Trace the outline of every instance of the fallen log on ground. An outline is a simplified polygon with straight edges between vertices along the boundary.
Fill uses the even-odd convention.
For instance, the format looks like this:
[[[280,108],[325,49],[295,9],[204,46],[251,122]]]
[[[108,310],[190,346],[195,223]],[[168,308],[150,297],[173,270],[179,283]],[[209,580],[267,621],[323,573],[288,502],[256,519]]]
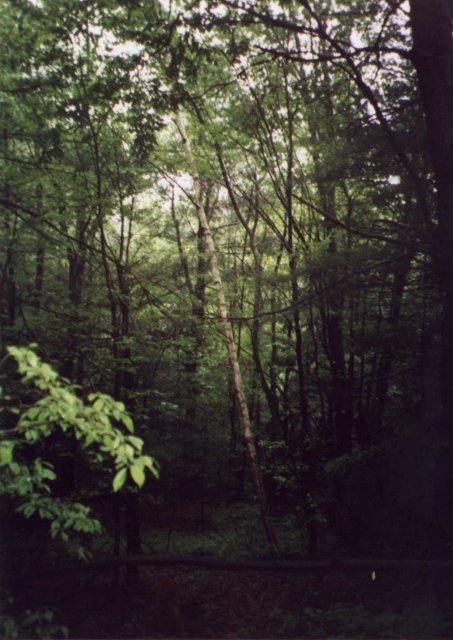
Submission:
[[[135,556],[111,557],[79,564],[53,567],[28,574],[22,577],[27,580],[49,576],[105,571],[120,566],[184,566],[210,570],[232,570],[265,571],[297,573],[323,573],[335,571],[364,571],[375,572],[385,570],[408,570],[406,569],[437,571],[453,571],[453,560],[410,560],[388,559],[336,559],[284,561],[264,560],[257,561],[249,560],[228,560],[197,556],[165,556],[141,555]]]

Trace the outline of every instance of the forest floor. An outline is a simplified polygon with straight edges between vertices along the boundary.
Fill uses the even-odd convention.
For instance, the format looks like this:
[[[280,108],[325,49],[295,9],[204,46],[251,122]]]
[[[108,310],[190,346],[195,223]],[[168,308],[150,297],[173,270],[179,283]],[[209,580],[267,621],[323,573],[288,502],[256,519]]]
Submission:
[[[453,638],[453,581],[446,571],[410,567],[380,571],[335,569],[325,572],[304,573],[282,570],[189,566],[174,563],[140,566],[139,580],[127,575],[127,569],[123,567],[114,587],[112,568],[99,572],[85,570],[80,573],[41,574],[40,578],[25,580],[15,594],[14,609],[17,618],[30,618],[30,612],[55,610],[52,633],[33,633],[34,637],[61,637],[62,630],[58,623],[67,627],[71,639],[167,638]],[[143,553],[161,557],[189,556],[195,558],[250,561],[266,559],[265,539],[251,511],[247,506],[236,505],[235,509],[211,510],[205,528],[201,528],[192,507],[181,512],[178,519],[173,514],[168,523],[157,522],[158,514],[146,514],[153,525],[142,531]],[[301,542],[289,525],[279,530],[287,561],[303,559]],[[20,544],[23,555],[30,558],[30,570],[40,571],[39,548],[27,548]],[[113,546],[109,535],[99,539],[93,559],[102,559]],[[22,632],[18,637],[32,637]]]
[[[27,606],[51,605],[59,611],[59,617],[68,628],[70,638],[332,638],[453,638],[453,627],[448,619],[448,604],[440,604],[443,599],[449,600],[444,590],[439,596],[438,584],[431,585],[425,574],[397,575],[394,571],[372,577],[368,572],[347,574],[339,571],[316,575],[250,570],[212,570],[175,566],[171,567],[148,567],[140,569],[140,582],[132,586],[112,587],[110,577],[105,574],[83,578],[71,576],[62,579],[41,581],[33,587],[32,602],[27,602]]]

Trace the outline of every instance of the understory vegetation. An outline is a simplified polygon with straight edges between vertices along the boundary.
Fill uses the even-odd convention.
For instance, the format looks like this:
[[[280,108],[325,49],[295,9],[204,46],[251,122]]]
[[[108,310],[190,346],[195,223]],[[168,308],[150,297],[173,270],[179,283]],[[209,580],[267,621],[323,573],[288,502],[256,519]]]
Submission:
[[[451,636],[453,439],[453,10],[450,0],[259,0],[0,0],[0,472],[2,637],[352,637],[413,638]]]

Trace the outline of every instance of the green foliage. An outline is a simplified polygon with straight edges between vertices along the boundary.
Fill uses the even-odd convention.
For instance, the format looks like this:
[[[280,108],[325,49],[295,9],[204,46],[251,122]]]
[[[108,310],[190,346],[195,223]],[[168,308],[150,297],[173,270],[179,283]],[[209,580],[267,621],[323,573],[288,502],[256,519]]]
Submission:
[[[330,459],[325,463],[324,467],[327,474],[330,474],[335,477],[346,475],[353,467],[363,464],[366,459],[364,452],[356,446],[351,452],[335,458]]]
[[[293,496],[297,490],[297,476],[308,469],[307,465],[300,460],[290,460],[291,456],[291,451],[286,442],[282,440],[274,441],[262,439],[259,444],[260,450],[262,457],[262,467],[264,475],[269,477],[273,484],[276,496],[281,497]]]
[[[313,3],[313,11],[281,1],[269,8],[264,1],[237,9],[214,0],[203,7],[182,3],[52,0],[25,2],[3,0],[0,30],[1,94],[1,248],[0,325],[2,346],[36,339],[47,362],[54,362],[67,378],[97,392],[84,397],[31,350],[11,348],[28,391],[5,402],[5,426],[0,435],[0,463],[4,494],[11,496],[23,517],[44,519],[51,536],[68,544],[81,534],[99,534],[100,524],[78,494],[62,499],[53,490],[58,484],[55,439],[75,441],[82,463],[80,485],[109,478],[114,492],[143,486],[148,476],[158,477],[157,465],[132,427],[143,424],[140,435],[166,468],[159,486],[164,509],[197,496],[186,491],[188,477],[200,478],[206,510],[234,493],[245,499],[207,538],[187,532],[172,533],[169,549],[191,552],[199,549],[230,557],[266,555],[265,544],[244,477],[237,412],[228,382],[229,371],[218,329],[214,290],[207,275],[207,257],[194,209],[193,186],[173,120],[175,109],[185,110],[205,206],[219,254],[249,406],[260,437],[257,447],[283,553],[303,550],[310,531],[339,540],[348,531],[352,550],[359,551],[361,535],[374,545],[371,514],[389,532],[389,511],[430,481],[431,472],[414,462],[411,474],[404,471],[417,452],[403,453],[389,472],[379,445],[389,446],[401,425],[413,432],[412,408],[431,398],[440,354],[435,352],[441,301],[433,275],[430,203],[435,201],[424,151],[422,118],[408,57],[397,52],[411,49],[403,5],[372,0]],[[436,520],[448,511],[431,500],[422,521]],[[426,430],[439,449],[448,450],[431,425]],[[414,159],[411,178],[400,159]],[[369,82],[373,103],[357,82]],[[386,127],[379,126],[375,104],[386,118]],[[112,389],[128,406],[110,397]]]
[[[55,611],[45,608],[39,609],[27,609],[19,615],[15,616],[6,614],[0,615],[0,636],[9,640],[14,640],[24,638],[68,638],[68,628],[58,622]],[[13,599],[9,600],[8,605],[14,605]]]
[[[188,504],[186,509],[182,506],[176,509],[166,526],[152,524],[146,533],[146,543],[156,553],[164,553],[172,555],[195,555],[234,560],[238,559],[253,560],[259,558],[268,558],[268,546],[260,525],[259,512],[255,504],[237,503],[229,505],[215,506],[207,504],[205,508],[205,520],[203,528],[200,520],[200,504]],[[274,519],[281,551],[284,557],[302,557],[304,547],[299,530],[295,525],[293,517],[289,516],[282,519]]]
[[[117,472],[113,480],[113,488],[116,492],[125,484],[128,472],[133,483],[140,487],[144,484],[146,469],[155,479],[159,476],[157,464],[153,458],[142,453],[143,441],[133,434],[134,426],[123,404],[104,394],[94,392],[88,396],[88,403],[84,403],[75,393],[75,389],[58,375],[48,364],[42,362],[31,348],[8,347],[8,353],[16,360],[23,384],[32,387],[37,391],[38,399],[24,408],[8,406],[9,413],[19,414],[16,426],[1,433],[0,448],[0,464],[3,474],[1,493],[13,497],[17,502],[17,511],[28,518],[36,514],[42,519],[50,521],[50,532],[52,537],[68,542],[72,533],[100,533],[101,525],[87,506],[53,496],[51,486],[56,477],[53,465],[39,457],[30,462],[25,452],[35,445],[43,442],[56,432],[70,433],[76,438],[83,450],[93,450],[97,463],[113,464]],[[85,554],[84,549],[79,547],[78,552],[82,558]]]

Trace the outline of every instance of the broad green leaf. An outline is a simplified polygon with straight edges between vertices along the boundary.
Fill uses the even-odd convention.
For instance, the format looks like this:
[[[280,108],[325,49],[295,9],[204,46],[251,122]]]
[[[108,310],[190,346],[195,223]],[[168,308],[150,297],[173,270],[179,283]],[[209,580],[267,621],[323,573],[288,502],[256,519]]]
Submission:
[[[145,481],[145,474],[142,468],[138,466],[134,465],[130,468],[130,473],[134,481],[139,487],[143,486],[143,485]]]
[[[12,461],[12,447],[10,446],[2,446],[0,449],[0,462],[2,465],[11,463]]]
[[[123,468],[116,474],[113,480],[113,488],[114,492],[119,491],[124,484],[126,479],[127,473],[127,468]]]
[[[36,367],[39,361],[37,356],[31,351],[27,351],[26,354],[26,358],[27,364],[31,367]]]
[[[154,476],[154,477],[159,478],[159,471],[158,466],[156,462],[152,457],[148,456],[143,456],[138,460],[146,467],[147,467]]]
[[[75,404],[75,398],[72,394],[65,390],[63,390],[62,393],[62,397],[68,404],[73,405]]]
[[[42,473],[42,477],[48,479],[52,480],[56,479],[56,475],[52,470],[44,468],[41,473]]]
[[[103,399],[99,398],[94,402],[93,408],[97,411],[102,411],[104,407],[104,403]]]
[[[132,433],[134,431],[134,427],[132,419],[126,414],[125,413],[122,417],[122,421],[128,430],[128,431]]]
[[[130,436],[129,435],[128,440],[137,450],[141,451],[141,450],[143,447],[143,441],[142,439],[135,436]]]

